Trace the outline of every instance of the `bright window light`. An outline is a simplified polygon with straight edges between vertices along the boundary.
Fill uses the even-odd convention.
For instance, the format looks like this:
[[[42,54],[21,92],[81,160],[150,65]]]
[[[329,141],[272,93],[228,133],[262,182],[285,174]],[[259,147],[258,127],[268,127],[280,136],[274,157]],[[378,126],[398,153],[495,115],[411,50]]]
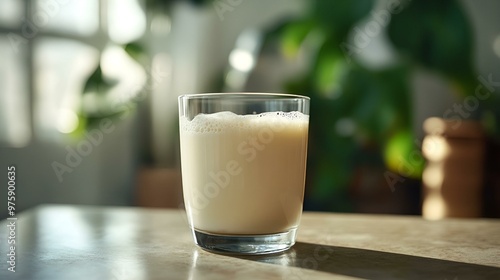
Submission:
[[[31,123],[29,111],[29,105],[28,94],[26,83],[26,72],[23,66],[22,60],[25,55],[23,50],[19,50],[18,54],[12,47],[7,36],[0,36],[0,56],[3,60],[0,64],[0,146],[15,147],[22,147],[28,144],[31,137]]]
[[[57,128],[59,132],[67,134],[72,132],[76,130],[78,126],[79,122],[78,117],[74,111],[67,109],[62,109],[59,114],[59,116],[57,122]]]
[[[69,133],[74,123],[73,119],[67,111],[78,112],[81,103],[83,83],[96,67],[99,55],[98,51],[90,46],[77,41],[62,39],[44,39],[38,41],[35,45],[34,53],[35,95],[35,118],[36,122],[35,127],[41,138],[48,140],[58,136],[52,132],[58,131],[65,133]]]
[[[80,35],[90,35],[94,33],[98,30],[99,18],[99,0],[71,1],[55,1],[37,0],[36,3],[37,10],[33,15],[33,23],[36,28],[40,29],[44,28],[53,31],[60,31]]]
[[[108,5],[109,16],[108,21],[109,35],[113,41],[122,44],[130,42],[139,39],[146,30],[146,18],[144,13],[137,0],[109,0]]]
[[[14,0],[1,0],[0,3],[0,24],[4,24],[12,26],[17,25],[21,23],[24,1]]]
[[[236,49],[231,52],[231,53],[229,57],[229,61],[231,66],[237,70],[244,72],[250,71],[254,66],[255,65],[255,61],[251,53],[248,51],[240,49]]]

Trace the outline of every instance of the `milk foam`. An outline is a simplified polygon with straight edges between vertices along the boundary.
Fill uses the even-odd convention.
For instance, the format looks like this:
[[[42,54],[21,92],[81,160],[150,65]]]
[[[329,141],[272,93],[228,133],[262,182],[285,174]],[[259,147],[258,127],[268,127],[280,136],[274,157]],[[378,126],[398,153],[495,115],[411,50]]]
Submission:
[[[301,124],[307,123],[309,119],[309,116],[297,111],[291,112],[284,112],[280,111],[274,112],[267,112],[259,114],[245,115],[238,115],[232,112],[226,111],[209,114],[200,114],[196,116],[190,121],[185,117],[181,118],[182,131],[190,133],[220,133],[235,128],[244,130],[262,127],[264,125],[268,126],[285,124],[288,126],[294,123]]]

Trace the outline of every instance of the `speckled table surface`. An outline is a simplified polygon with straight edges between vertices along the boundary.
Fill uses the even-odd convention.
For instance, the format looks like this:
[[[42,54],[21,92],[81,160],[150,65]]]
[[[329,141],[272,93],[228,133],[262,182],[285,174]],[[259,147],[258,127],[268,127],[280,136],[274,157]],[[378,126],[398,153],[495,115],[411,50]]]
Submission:
[[[9,271],[9,238],[11,220],[3,220],[0,225],[0,251],[3,259],[0,263],[0,279],[238,279],[348,279],[357,278],[380,279],[500,279],[500,220],[461,220],[457,219],[434,222],[426,221],[417,217],[318,213],[304,213],[298,234],[298,241],[292,249],[280,254],[253,257],[218,255],[201,250],[194,245],[183,210],[159,210],[136,208],[56,206],[49,205],[36,208],[19,214],[15,223],[15,272]]]

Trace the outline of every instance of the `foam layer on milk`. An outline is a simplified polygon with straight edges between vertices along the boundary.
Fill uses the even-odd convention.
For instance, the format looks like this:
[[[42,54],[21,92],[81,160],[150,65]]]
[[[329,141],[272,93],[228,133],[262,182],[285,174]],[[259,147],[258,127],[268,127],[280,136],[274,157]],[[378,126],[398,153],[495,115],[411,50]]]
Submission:
[[[227,130],[240,129],[244,130],[251,129],[260,128],[264,126],[284,126],[296,125],[300,126],[308,123],[309,116],[297,111],[291,112],[284,112],[280,111],[274,112],[267,112],[259,114],[243,115],[238,115],[232,112],[226,111],[209,114],[199,114],[189,121],[186,117],[182,117],[181,122],[182,129],[184,132],[197,133],[221,133]]]

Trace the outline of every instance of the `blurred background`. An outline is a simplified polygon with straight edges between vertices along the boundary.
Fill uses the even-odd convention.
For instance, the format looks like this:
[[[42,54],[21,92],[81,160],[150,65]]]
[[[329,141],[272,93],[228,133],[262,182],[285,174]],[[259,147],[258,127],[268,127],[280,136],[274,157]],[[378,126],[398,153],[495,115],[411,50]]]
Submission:
[[[7,166],[16,167],[16,211],[48,203],[182,208],[177,109],[177,97],[184,93],[249,91],[294,93],[311,96],[310,142],[304,210],[421,215],[428,219],[452,217],[500,217],[500,32],[500,1],[360,0],[189,0],[0,0],[0,155],[2,198],[6,198]],[[0,206],[6,210],[7,199],[1,199]],[[7,211],[0,211],[0,219],[7,216]]]

